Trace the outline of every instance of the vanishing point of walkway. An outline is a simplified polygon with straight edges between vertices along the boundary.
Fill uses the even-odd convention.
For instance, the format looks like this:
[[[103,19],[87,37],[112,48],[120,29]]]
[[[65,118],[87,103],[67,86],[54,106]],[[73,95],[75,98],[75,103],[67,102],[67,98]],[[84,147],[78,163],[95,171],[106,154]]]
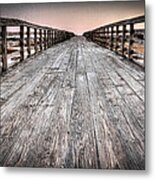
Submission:
[[[24,61],[8,71],[1,79],[1,137],[0,164],[4,166],[24,166],[47,167],[85,168],[144,169],[144,77],[144,71],[140,68],[116,55],[112,52],[86,40],[82,37],[74,37],[72,39],[56,45],[41,53]]]

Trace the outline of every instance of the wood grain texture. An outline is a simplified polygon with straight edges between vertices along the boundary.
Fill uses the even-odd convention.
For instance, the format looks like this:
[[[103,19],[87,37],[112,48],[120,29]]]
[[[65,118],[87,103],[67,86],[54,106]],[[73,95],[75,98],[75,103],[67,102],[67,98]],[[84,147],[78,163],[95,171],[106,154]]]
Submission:
[[[11,69],[1,77],[1,119],[0,128],[1,132],[0,163],[1,166],[51,167],[58,168],[84,168],[107,169],[145,169],[145,148],[144,144],[145,138],[145,121],[144,116],[145,112],[144,103],[144,70],[134,64],[122,60],[112,52],[97,45],[92,42],[88,42],[84,37],[75,37],[70,40],[56,45],[39,54],[24,61]]]

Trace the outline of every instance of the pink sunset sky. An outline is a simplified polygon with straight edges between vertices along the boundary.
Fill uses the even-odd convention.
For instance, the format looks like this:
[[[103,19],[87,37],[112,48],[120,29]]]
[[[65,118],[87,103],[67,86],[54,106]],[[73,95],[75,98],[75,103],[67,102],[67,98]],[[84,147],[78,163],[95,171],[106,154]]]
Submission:
[[[109,23],[141,15],[144,15],[144,1],[126,1],[110,2],[112,1],[106,2],[82,2],[76,3],[78,2],[68,3],[43,3],[33,4],[35,3],[27,4],[0,4],[0,17],[7,17],[16,18],[28,21],[36,24],[49,26],[55,28],[63,29],[74,32],[76,34],[81,34],[84,32]]]

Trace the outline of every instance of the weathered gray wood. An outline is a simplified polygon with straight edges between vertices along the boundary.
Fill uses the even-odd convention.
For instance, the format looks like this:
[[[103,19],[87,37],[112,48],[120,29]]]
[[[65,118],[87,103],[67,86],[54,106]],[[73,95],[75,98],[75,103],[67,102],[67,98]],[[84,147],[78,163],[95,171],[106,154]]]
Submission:
[[[42,29],[40,29],[39,32],[39,42],[40,46],[40,50],[41,52],[43,48],[42,39]]]
[[[2,37],[2,71],[6,71],[7,69],[7,31],[6,26],[2,26],[2,33],[1,31]]]
[[[145,18],[144,16],[140,16],[140,17],[133,18],[114,23],[103,26],[102,26],[91,31],[85,32],[83,35],[89,39],[102,46],[102,42],[104,42],[104,47],[109,48],[113,51],[114,51],[118,54],[130,60],[131,60],[139,65],[139,66],[144,67],[144,38],[145,30],[143,29],[137,29],[136,26],[137,23],[141,23],[143,26],[145,22]],[[105,37],[102,37],[102,30],[106,29]],[[135,48],[133,45],[132,47],[134,41],[135,43]],[[127,26],[129,26],[129,30],[128,31]],[[139,36],[135,34],[140,34],[140,36]],[[116,27],[116,30],[113,29]],[[115,38],[115,34],[116,32],[116,36]],[[115,47],[114,49],[114,45],[115,43]],[[122,27],[122,29],[119,28]],[[108,30],[111,29],[111,31]],[[142,52],[142,53],[140,52],[141,50]],[[128,41],[128,45],[127,43]]]
[[[119,26],[117,24],[116,29],[116,38],[115,51],[117,54],[118,46],[118,40],[119,36],[118,38],[119,32]]]
[[[48,49],[47,48],[47,40],[46,42],[47,38],[46,35],[48,34],[46,32],[48,31],[44,30],[44,50]]]
[[[122,34],[122,43],[121,47],[122,51],[121,49],[122,52],[121,53],[124,58],[125,56],[125,48],[124,44],[125,46],[125,41],[126,29],[126,25],[121,26],[123,27]]]
[[[20,60],[23,61],[24,59],[24,27],[22,24],[20,27],[20,56],[21,56]]]
[[[114,37],[113,39],[114,33],[113,35],[114,31],[114,27],[112,25],[111,29],[111,33],[110,42],[111,40],[110,45],[110,49],[113,50],[113,45],[114,41],[113,43]]]
[[[133,55],[132,50],[132,46],[134,41],[133,40],[134,28],[134,24],[130,24],[129,37],[129,42],[128,55],[128,59],[131,60],[132,60],[132,53]]]
[[[34,43],[35,55],[38,51],[37,40],[37,29],[35,27],[34,32]]]
[[[30,37],[31,39],[30,32],[30,27],[27,27],[27,49],[28,57],[30,57],[31,53],[31,42]]]
[[[93,32],[97,31],[97,30],[102,28],[106,28],[110,26],[118,26],[116,25],[120,26],[124,24],[125,25],[132,24],[141,23],[145,22],[145,16],[137,16],[139,17],[132,18],[117,22],[103,26],[100,27],[92,30],[92,31],[85,32],[85,34],[91,33],[93,30]]]
[[[24,54],[25,50],[24,48],[25,44],[24,43],[25,39],[24,35],[25,35],[24,31],[24,27],[28,28],[26,33],[27,35],[26,39],[27,51],[27,57],[25,58],[32,56],[38,52],[38,29],[39,31],[40,36],[39,41],[40,45],[40,51],[45,50],[51,46],[52,44],[51,31],[55,30],[54,31],[56,35],[55,38],[55,43],[59,43],[74,36],[74,33],[57,29],[53,29],[48,27],[33,25],[35,24],[30,23],[20,20],[17,19],[3,18],[0,17],[0,26],[2,30],[2,55],[2,72],[7,70],[7,58],[15,59],[15,60],[20,58],[21,61],[23,61],[25,57]],[[20,56],[17,57],[17,52],[13,53],[9,53],[11,51],[13,51],[11,46],[8,52],[7,50],[7,41],[11,41],[9,40],[14,41],[19,40],[20,42],[18,46],[19,46],[19,50]],[[7,27],[13,27],[15,26],[20,28],[20,32],[9,32],[9,34],[14,34],[19,36],[21,38],[20,39],[16,37],[6,38],[7,34],[6,29],[7,31]],[[31,54],[31,49],[33,49],[33,47],[35,52]],[[34,34],[32,36],[32,29],[34,30]],[[44,35],[44,39],[42,35],[43,33]],[[10,58],[7,53],[11,56]]]
[[[121,61],[119,56],[115,55],[109,50],[87,41],[82,37],[75,37],[68,41],[56,45],[37,56],[24,61],[15,68],[11,70],[2,77],[1,90],[1,137],[0,166],[7,166],[50,167],[61,168],[79,168],[124,169],[145,169],[145,163],[144,132],[145,131],[144,106],[144,99],[140,93],[144,93],[144,87],[140,81],[144,81],[144,71],[133,64]]]
[[[138,113],[135,111],[135,108],[133,108],[133,102],[136,102],[137,101],[138,104],[137,105],[139,104],[140,107],[142,105],[143,108],[142,109],[144,108],[144,104],[142,104],[138,102],[139,100],[138,99],[135,99],[137,97],[135,96],[135,98],[134,97],[132,103],[127,100],[126,94],[129,98],[132,92],[133,93],[133,91],[130,89],[130,92],[128,92],[126,87],[122,83],[121,84],[119,79],[116,82],[117,76],[114,76],[114,78],[111,78],[112,76],[111,72],[118,68],[117,67],[114,68],[113,66],[111,70],[111,65],[109,66],[106,65],[106,62],[104,61],[104,63],[103,64],[100,64],[101,67],[103,65],[105,66],[105,68],[102,67],[102,71],[101,72],[102,74],[99,74],[99,79],[100,77],[103,77],[101,82],[103,83],[103,92],[105,92],[106,98],[108,103],[106,106],[108,108],[108,104],[111,106],[109,107],[111,109],[107,110],[107,113],[109,114],[111,120],[115,122],[115,126],[117,125],[117,127],[120,129],[121,128],[120,133],[123,133],[119,139],[122,139],[121,141],[124,141],[128,137],[129,140],[129,135],[127,136],[125,135],[127,133],[127,129],[130,128],[132,126],[125,128],[126,125],[128,124],[124,124],[125,118],[127,121],[130,121],[131,124],[133,123],[133,126],[132,127],[134,130],[133,130],[132,129],[128,132],[132,131],[138,135],[139,133],[140,137],[137,137],[137,139],[142,139],[144,138],[144,112],[143,111],[137,110],[139,113]],[[142,141],[139,141],[139,144],[137,144],[137,148],[130,147],[126,147],[126,148],[132,150],[127,152],[127,156],[134,159],[133,160],[129,167],[133,167],[133,164],[134,164],[134,166],[137,166],[137,169],[138,167],[144,168],[144,162],[142,162],[142,160],[144,157],[141,156],[140,154],[138,159],[138,153],[139,153],[139,151],[143,151],[144,150],[144,146],[143,145],[141,145],[141,142],[143,142],[143,140]],[[117,115],[119,106],[121,109],[120,109],[125,116],[124,118],[122,117],[122,123],[120,124],[119,124],[117,119],[120,119],[120,114]],[[122,87],[122,91],[125,97],[123,97],[122,96],[118,94],[118,92],[116,91],[117,88],[116,87]],[[103,74],[104,71],[107,71],[108,74],[109,74],[109,78],[112,80],[109,84],[107,75],[106,78],[104,78],[105,74]],[[97,61],[94,62],[94,66],[97,67],[97,72],[98,72],[98,63],[96,63]],[[131,155],[133,152],[134,154],[137,153],[137,157],[134,157],[134,155]],[[130,146],[130,143],[128,143],[127,144],[124,142],[125,143],[125,146]],[[95,56],[97,56],[98,53],[96,52],[96,54],[95,53],[93,59],[94,60]],[[125,131],[126,131],[125,133],[123,132],[123,129],[126,129]],[[120,127],[120,125],[123,125],[122,128]],[[107,62],[109,62],[109,59],[107,59]],[[126,104],[122,100],[125,100]],[[137,121],[140,119],[140,123]],[[106,70],[108,67],[109,71]],[[115,122],[115,118],[117,121]],[[122,138],[124,136],[124,140]],[[113,105],[110,105],[112,103]],[[117,111],[114,111],[116,109]],[[138,118],[138,116],[141,118]],[[138,134],[137,134],[137,131],[138,131]],[[113,85],[116,84],[115,86]],[[136,118],[133,117],[135,116]],[[130,99],[130,101],[132,100]],[[121,104],[122,102],[123,104]],[[131,137],[133,137],[133,135]],[[135,160],[137,158],[137,160]],[[93,54],[95,51],[94,51]]]

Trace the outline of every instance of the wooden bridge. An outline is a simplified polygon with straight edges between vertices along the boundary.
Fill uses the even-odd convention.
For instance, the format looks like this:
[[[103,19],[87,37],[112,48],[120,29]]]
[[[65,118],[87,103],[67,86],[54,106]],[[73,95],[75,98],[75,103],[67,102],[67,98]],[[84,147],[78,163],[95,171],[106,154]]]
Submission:
[[[144,37],[144,29],[134,29],[136,23],[144,23],[144,17],[139,17],[106,26],[84,33],[84,36],[75,36],[73,33],[56,29],[34,25],[23,21],[12,19],[0,18],[1,36],[1,55],[2,63],[1,86],[1,117],[0,128],[1,132],[0,163],[1,166],[18,166],[68,168],[88,168],[111,169],[145,169],[145,154],[144,137],[145,133],[144,104],[144,63],[138,63],[143,60],[144,54],[142,49]],[[141,49],[139,53],[134,48],[135,42],[140,44]],[[11,59],[19,63],[10,67],[9,62]]]

